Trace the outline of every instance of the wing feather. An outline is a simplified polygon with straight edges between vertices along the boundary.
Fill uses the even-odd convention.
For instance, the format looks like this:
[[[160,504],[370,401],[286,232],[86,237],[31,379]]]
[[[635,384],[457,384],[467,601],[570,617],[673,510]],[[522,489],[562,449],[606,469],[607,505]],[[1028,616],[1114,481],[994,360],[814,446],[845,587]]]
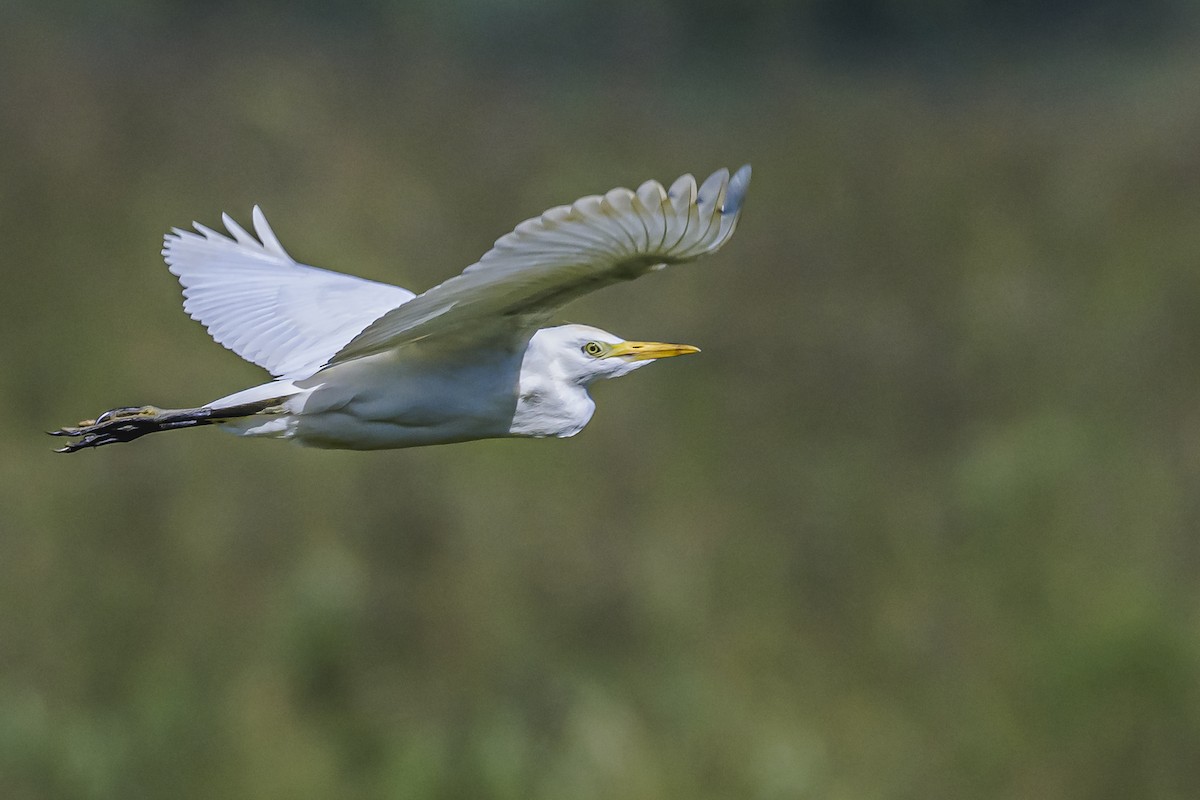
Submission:
[[[285,251],[257,205],[252,213],[254,236],[225,213],[221,218],[229,236],[195,222],[196,233],[175,228],[165,236],[163,254],[168,266],[184,287],[184,309],[191,317],[201,322],[216,341],[277,376],[304,377],[317,370],[375,319],[415,297],[406,289],[300,264]]]
[[[683,175],[667,189],[655,181],[646,181],[635,191],[615,189],[604,195],[585,196],[569,206],[558,206],[522,223],[500,239],[478,262],[467,267],[463,272],[376,319],[331,358],[331,363],[344,362],[434,336],[450,335],[486,338],[507,330],[536,327],[562,305],[586,293],[622,280],[633,279],[661,265],[688,261],[718,250],[734,232],[752,172],[747,164],[731,176],[727,170],[718,170],[698,187],[693,175]]]

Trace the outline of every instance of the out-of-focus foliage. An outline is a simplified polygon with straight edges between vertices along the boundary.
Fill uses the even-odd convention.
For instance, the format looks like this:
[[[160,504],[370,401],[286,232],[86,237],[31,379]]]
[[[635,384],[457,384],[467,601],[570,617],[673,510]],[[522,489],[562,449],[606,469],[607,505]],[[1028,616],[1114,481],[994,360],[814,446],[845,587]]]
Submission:
[[[1193,798],[1200,779],[1200,157],[1200,62],[1184,4],[1152,4],[1124,40],[1107,35],[1132,4],[1053,4],[881,3],[719,4],[656,3],[362,4],[156,4],[124,2],[8,6],[0,28],[0,796],[7,798],[798,798]],[[157,247],[166,228],[263,205],[290,252],[305,260],[420,290],[457,271],[521,219],[585,193],[749,161],[756,173],[740,231],[717,258],[583,299],[567,315],[633,337],[696,342],[705,352],[596,389],[597,418],[573,441],[501,441],[371,455],[314,451],[196,431],[60,458],[39,431],[118,404],[196,404],[262,379],[185,317]],[[870,27],[892,18],[920,35],[879,38]],[[1011,20],[990,37],[988,13]]]

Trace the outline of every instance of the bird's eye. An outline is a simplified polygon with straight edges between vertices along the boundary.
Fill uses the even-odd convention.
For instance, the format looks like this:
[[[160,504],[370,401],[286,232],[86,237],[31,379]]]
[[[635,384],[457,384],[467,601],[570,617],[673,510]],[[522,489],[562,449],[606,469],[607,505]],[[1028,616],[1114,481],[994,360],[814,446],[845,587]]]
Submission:
[[[588,355],[594,357],[599,357],[604,351],[604,347],[599,342],[591,341],[585,344],[582,348],[583,352]]]

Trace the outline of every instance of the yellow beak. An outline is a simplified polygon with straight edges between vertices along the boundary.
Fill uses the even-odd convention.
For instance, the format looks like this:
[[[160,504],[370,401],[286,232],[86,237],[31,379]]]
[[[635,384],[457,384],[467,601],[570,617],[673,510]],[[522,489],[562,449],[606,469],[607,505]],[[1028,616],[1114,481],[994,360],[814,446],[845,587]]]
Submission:
[[[626,341],[613,345],[605,357],[614,357],[623,356],[636,360],[646,360],[664,358],[700,352],[699,348],[690,345],[653,342]]]

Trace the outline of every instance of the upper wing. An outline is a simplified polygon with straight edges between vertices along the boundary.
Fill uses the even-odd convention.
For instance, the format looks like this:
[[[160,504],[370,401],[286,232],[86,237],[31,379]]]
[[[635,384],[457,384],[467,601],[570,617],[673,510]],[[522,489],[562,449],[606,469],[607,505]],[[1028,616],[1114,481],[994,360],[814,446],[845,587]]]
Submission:
[[[546,211],[542,216],[523,222],[465,271],[378,318],[337,353],[331,362],[343,362],[437,335],[466,332],[483,337],[509,326],[536,325],[570,300],[601,287],[637,277],[663,265],[687,261],[719,249],[734,231],[752,173],[746,164],[731,177],[725,168],[713,174],[698,188],[692,175],[683,175],[667,191],[656,181],[646,181],[635,192],[621,188]]]
[[[207,328],[213,339],[276,376],[305,377],[318,369],[375,319],[415,297],[406,289],[300,264],[285,252],[257,205],[252,211],[256,239],[225,214],[221,217],[232,238],[194,222],[198,234],[176,228],[164,238],[163,254],[171,272],[178,277],[184,288],[184,310]]]

